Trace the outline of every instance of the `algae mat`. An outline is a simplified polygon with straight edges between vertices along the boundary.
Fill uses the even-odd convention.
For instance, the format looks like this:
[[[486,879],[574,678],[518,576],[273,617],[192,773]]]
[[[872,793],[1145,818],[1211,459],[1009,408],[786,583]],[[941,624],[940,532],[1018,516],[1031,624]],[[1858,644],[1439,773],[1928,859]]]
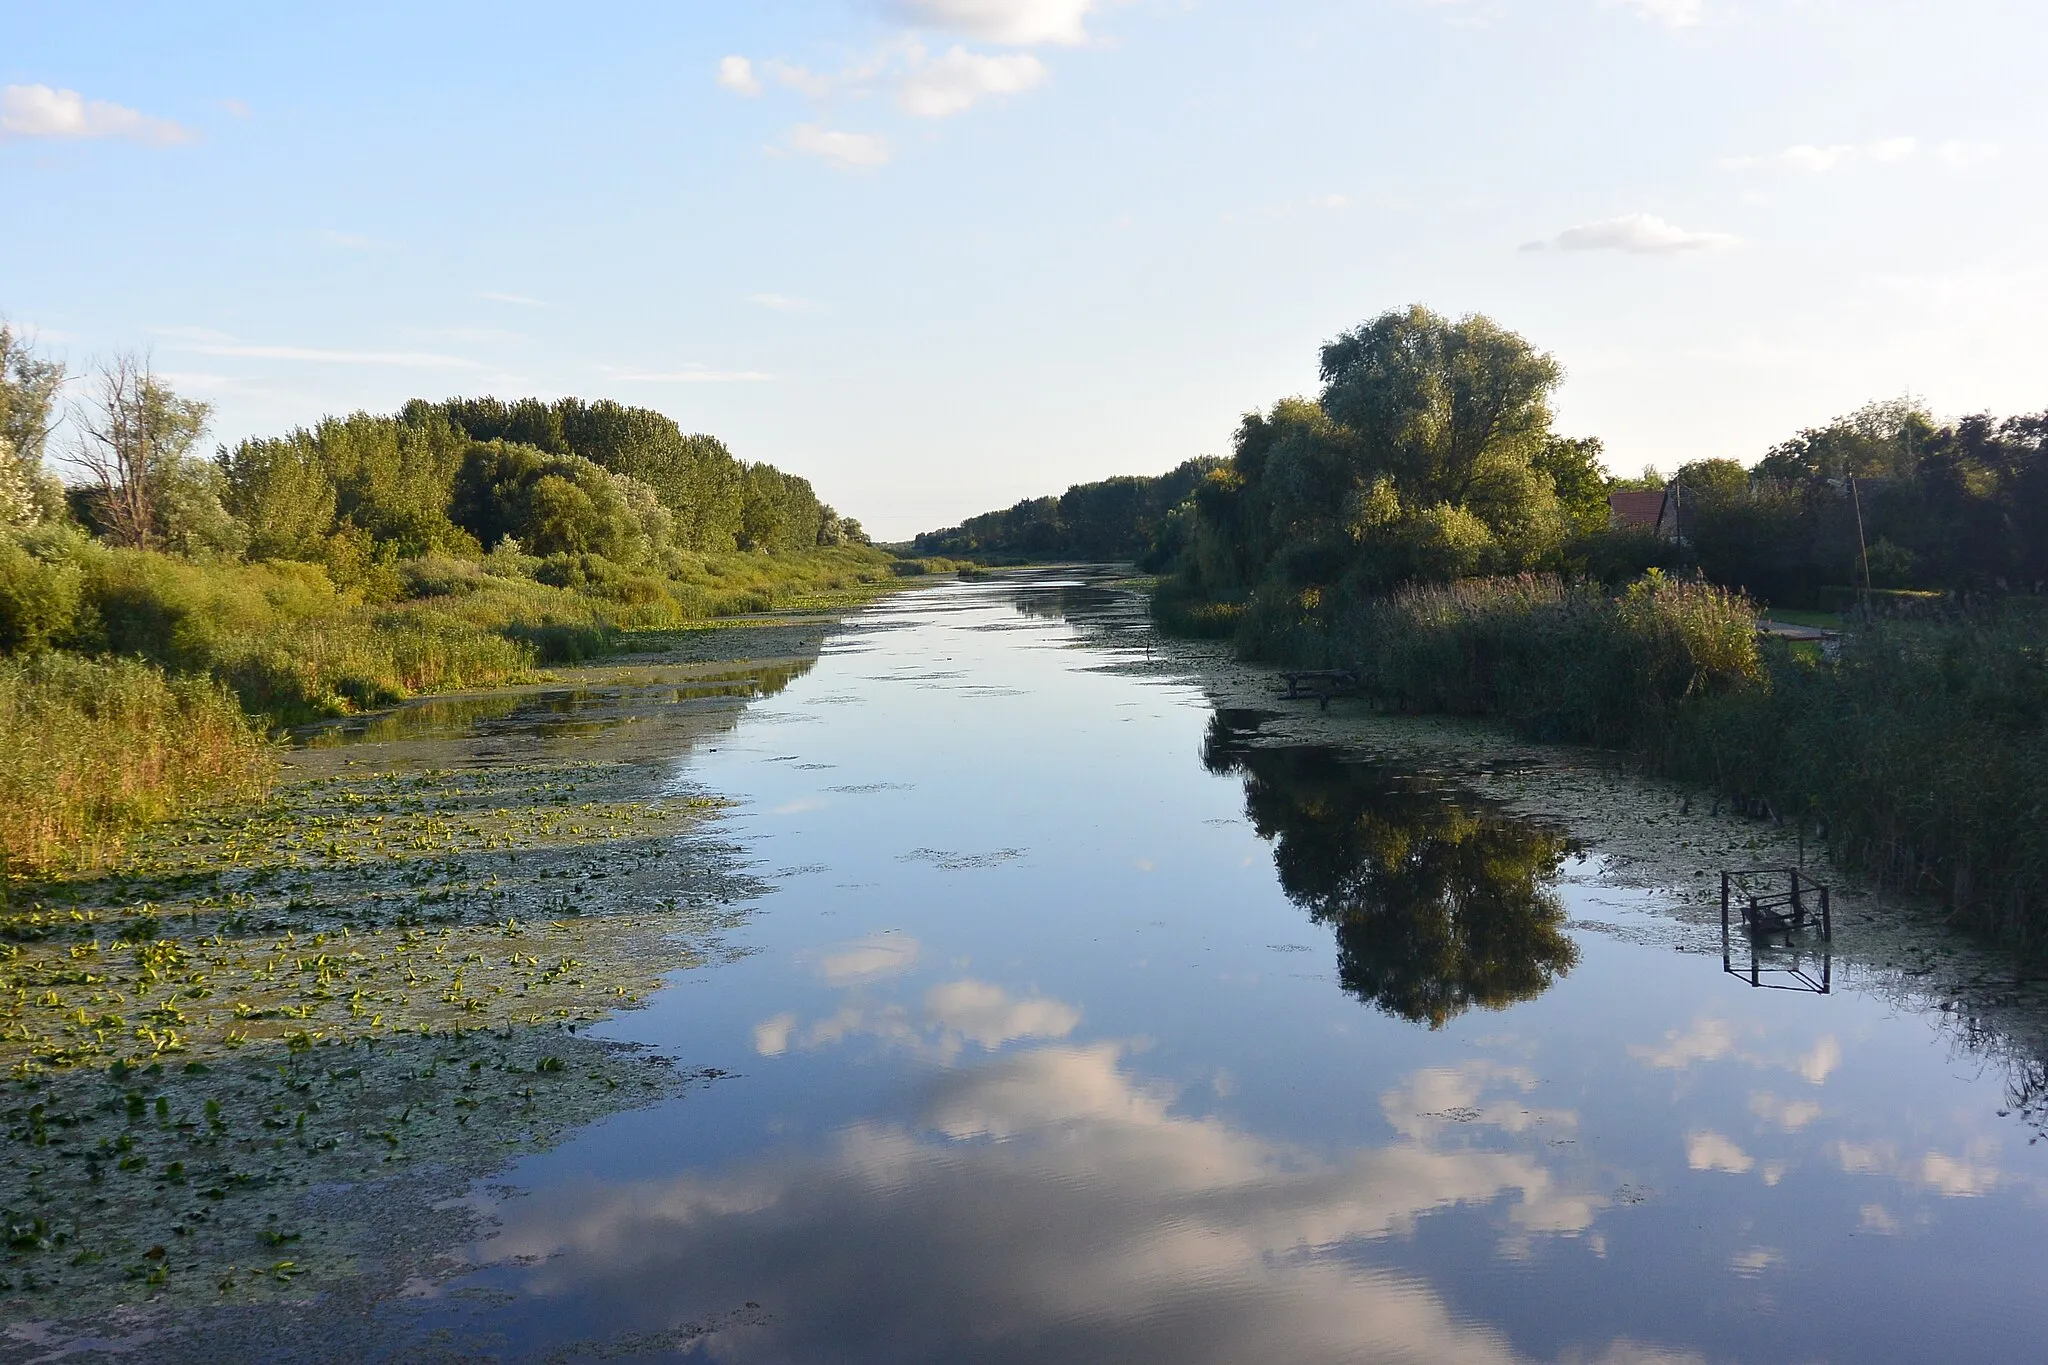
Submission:
[[[118,864],[87,877],[15,887],[0,929],[6,993],[0,1000],[0,1113],[14,1156],[0,1171],[0,1309],[9,1320],[0,1355],[28,1359],[99,1353],[157,1358],[212,1337],[257,1341],[309,1315],[332,1321],[437,1272],[434,1249],[460,1238],[466,1216],[454,1202],[475,1180],[600,1118],[719,1076],[585,1035],[584,1025],[639,1002],[673,973],[730,960],[723,937],[766,889],[720,829],[726,802],[676,779],[677,762],[812,664],[827,621],[684,634],[652,652],[509,691],[435,700],[301,734],[272,798],[258,806],[202,812],[156,832]]]

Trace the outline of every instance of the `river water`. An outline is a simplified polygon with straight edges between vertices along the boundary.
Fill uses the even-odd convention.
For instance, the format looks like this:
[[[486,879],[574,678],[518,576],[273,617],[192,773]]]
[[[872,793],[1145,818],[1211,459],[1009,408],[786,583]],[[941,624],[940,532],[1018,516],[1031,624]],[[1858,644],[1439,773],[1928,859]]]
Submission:
[[[603,1121],[476,1193],[490,1231],[457,1253],[475,1267],[390,1309],[416,1344],[516,1359],[681,1358],[744,1361],[1894,1361],[2039,1359],[2048,1349],[2048,1158],[2008,1103],[2008,1072],[1958,1044],[1941,1011],[1908,1009],[1836,960],[1823,995],[1792,974],[1725,975],[1719,951],[1674,951],[1656,893],[1603,886],[1599,851],[1434,782],[1327,749],[1262,744],[1257,712],[1216,712],[1196,679],[1142,666],[1149,641],[1135,597],[1042,575],[911,591],[852,618],[811,669],[675,768],[674,779],[739,799],[728,828],[779,886],[738,935],[742,959],[692,971],[602,1031],[727,1075],[670,1102]]]

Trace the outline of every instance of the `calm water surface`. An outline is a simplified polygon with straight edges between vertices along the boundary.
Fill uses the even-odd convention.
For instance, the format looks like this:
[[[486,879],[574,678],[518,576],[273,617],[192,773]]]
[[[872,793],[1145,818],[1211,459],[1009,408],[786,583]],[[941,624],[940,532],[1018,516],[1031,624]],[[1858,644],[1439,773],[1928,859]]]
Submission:
[[[2005,1108],[2005,1075],[1957,1048],[1936,1014],[1902,1013],[1835,963],[1833,994],[1748,989],[1712,954],[1651,945],[1655,896],[1597,887],[1597,855],[1446,789],[1327,750],[1257,746],[1257,714],[1215,714],[1195,684],[1124,667],[1146,644],[1134,598],[1043,579],[917,591],[858,616],[819,661],[676,775],[745,802],[732,827],[782,885],[744,932],[750,958],[690,974],[607,1031],[732,1075],[662,1107],[625,1114],[515,1168],[486,1199],[498,1228],[464,1253],[478,1267],[415,1305],[422,1341],[467,1342],[508,1358],[591,1359],[568,1344],[605,1342],[607,1353],[751,1361],[2019,1361],[2048,1355],[2048,1156]]]

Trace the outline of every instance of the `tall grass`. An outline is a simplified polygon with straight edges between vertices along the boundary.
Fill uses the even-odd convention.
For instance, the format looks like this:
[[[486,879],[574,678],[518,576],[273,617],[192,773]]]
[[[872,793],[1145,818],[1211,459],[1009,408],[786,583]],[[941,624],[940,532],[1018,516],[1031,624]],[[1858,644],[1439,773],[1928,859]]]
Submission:
[[[1941,898],[1959,922],[2036,955],[2048,947],[2048,639],[2041,621],[2010,615],[1948,625],[1879,624],[1845,636],[1838,661],[1820,664],[1779,650],[1770,659],[1769,684],[1687,710],[1667,732],[1654,758],[1664,771],[1767,806],[1780,817],[1820,821],[1838,861],[1879,881]]]
[[[265,788],[273,765],[265,741],[228,692],[204,678],[167,678],[160,670],[133,660],[94,661],[54,652],[27,659],[0,659],[0,856],[9,872],[37,872],[90,864],[113,852],[134,829],[206,797],[251,795]]]
[[[1778,819],[1799,820],[1824,835],[1839,864],[1882,883],[1940,897],[1958,922],[2032,954],[2048,951],[2048,620],[2015,604],[1995,617],[1948,624],[1880,623],[1851,632],[1832,661],[1759,639],[1754,607],[1743,597],[1702,583],[1673,581],[1653,572],[1620,593],[1533,576],[1415,586],[1323,610],[1318,600],[1253,598],[1237,621],[1237,642],[1248,656],[1356,670],[1369,696],[1400,709],[1495,718],[1531,738],[1586,743],[1630,751],[1649,770],[1707,787]],[[1191,613],[1186,603],[1169,603],[1157,618],[1169,630]]]
[[[1754,609],[1746,599],[1709,584],[1672,580],[1653,573],[1616,597],[1593,585],[1565,585],[1554,577],[1530,575],[1407,587],[1385,598],[1367,599],[1338,614],[1329,635],[1332,652],[1358,670],[1367,691],[1406,709],[1500,718],[1528,737],[1631,748],[1657,738],[1685,702],[1751,687],[1763,680]]]

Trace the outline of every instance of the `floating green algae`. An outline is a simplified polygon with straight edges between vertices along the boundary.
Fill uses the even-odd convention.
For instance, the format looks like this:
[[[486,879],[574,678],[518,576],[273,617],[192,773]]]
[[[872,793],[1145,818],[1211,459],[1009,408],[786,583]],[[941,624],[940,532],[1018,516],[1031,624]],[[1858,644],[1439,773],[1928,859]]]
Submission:
[[[161,828],[112,867],[60,880],[14,883],[0,918],[0,1120],[11,1152],[0,1170],[0,1312],[21,1329],[162,1318],[188,1309],[384,1286],[429,1269],[433,1248],[461,1234],[436,1207],[522,1153],[546,1147],[574,1128],[718,1075],[586,1036],[582,1026],[639,1003],[670,973],[734,957],[721,938],[765,889],[716,830],[725,800],[676,787],[647,746],[667,759],[730,727],[750,697],[784,686],[808,661],[786,667],[677,680],[675,668],[601,674],[600,713],[655,722],[630,760],[621,747],[558,732],[507,755],[500,726],[518,717],[498,700],[379,732],[363,747],[306,751],[264,804],[198,812]]]

